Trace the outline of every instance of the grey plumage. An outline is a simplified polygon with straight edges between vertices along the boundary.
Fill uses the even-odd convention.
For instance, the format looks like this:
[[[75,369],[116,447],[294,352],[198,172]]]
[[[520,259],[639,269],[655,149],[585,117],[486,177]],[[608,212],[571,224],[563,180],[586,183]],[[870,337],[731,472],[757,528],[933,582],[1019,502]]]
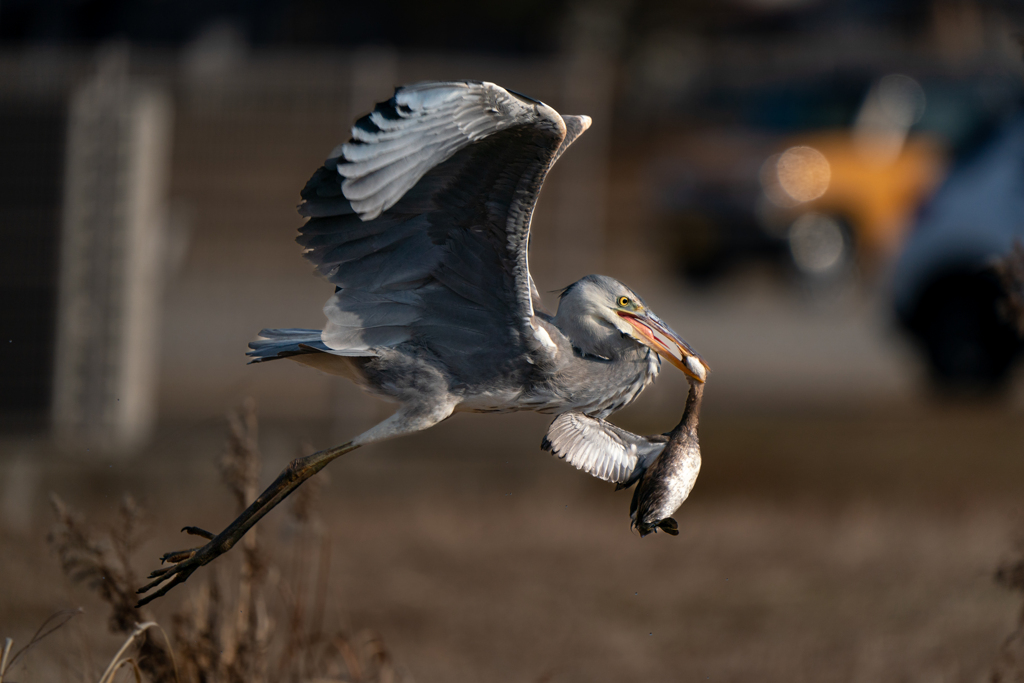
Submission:
[[[428,83],[399,89],[392,101],[380,105],[353,127],[353,137],[305,186],[300,212],[310,217],[298,240],[319,272],[340,288],[324,308],[328,321],[322,339],[335,352],[373,356],[377,347],[392,347],[414,339],[465,379],[485,366],[523,365],[526,355],[540,352],[530,321],[534,314],[526,252],[530,221],[541,183],[564,142],[566,121],[546,105],[520,99],[489,83]],[[570,117],[575,129],[584,130],[590,119]]]
[[[251,350],[247,355],[253,357],[252,362],[281,358],[304,354],[329,351],[328,347],[321,341],[321,330],[291,328],[289,329],[265,329],[260,331],[260,338],[248,344]]]
[[[428,413],[438,421],[454,411],[490,412],[528,409],[544,412],[576,411],[602,418],[631,402],[658,375],[661,352],[611,312],[620,298],[630,301],[629,318],[647,331],[664,328],[677,359],[700,357],[653,315],[632,290],[606,276],[589,276],[565,289],[554,317],[541,311],[526,257],[530,224],[542,182],[554,161],[591,125],[588,117],[561,116],[550,107],[488,83],[450,82],[408,85],[355,124],[351,141],[337,148],[303,188],[300,212],[308,218],[298,238],[306,257],[337,289],[324,308],[328,323],[320,335],[321,344],[295,343],[291,331],[264,331],[250,353],[256,363],[284,356],[354,380],[362,387],[402,406],[388,427],[356,438],[362,444],[410,431],[413,424],[402,416]],[[418,418],[416,429],[430,426]]]

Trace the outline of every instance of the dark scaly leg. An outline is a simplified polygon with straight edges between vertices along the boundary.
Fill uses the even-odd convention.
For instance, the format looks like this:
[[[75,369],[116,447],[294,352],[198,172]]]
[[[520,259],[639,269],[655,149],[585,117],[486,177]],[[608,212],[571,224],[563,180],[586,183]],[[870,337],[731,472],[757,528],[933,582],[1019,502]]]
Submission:
[[[185,527],[182,531],[210,539],[208,544],[198,548],[168,553],[161,557],[161,562],[172,562],[172,566],[155,570],[148,578],[155,579],[136,591],[141,594],[160,587],[157,591],[141,598],[136,606],[140,607],[165,594],[188,579],[198,568],[209,563],[232,548],[252,526],[303,483],[335,459],[357,448],[362,444],[350,443],[321,451],[293,461],[259,497],[236,519],[217,536],[196,527]]]
[[[142,606],[163,595],[186,580],[200,567],[212,561],[232,548],[251,527],[306,480],[314,475],[335,459],[363,445],[374,443],[423,430],[440,422],[451,415],[458,398],[447,394],[432,395],[423,395],[420,402],[405,405],[384,421],[345,444],[294,460],[260,496],[233,522],[217,536],[196,527],[184,527],[188,533],[211,539],[206,545],[198,548],[165,554],[160,560],[173,563],[173,566],[157,569],[149,577],[154,580],[136,591],[141,594],[157,589],[154,593],[141,598],[137,606]]]

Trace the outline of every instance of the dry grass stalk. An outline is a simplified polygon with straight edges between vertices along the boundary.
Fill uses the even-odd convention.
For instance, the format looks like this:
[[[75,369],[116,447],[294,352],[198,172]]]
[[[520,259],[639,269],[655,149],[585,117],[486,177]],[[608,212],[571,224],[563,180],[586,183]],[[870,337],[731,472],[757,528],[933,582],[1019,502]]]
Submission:
[[[11,668],[28,652],[43,640],[64,626],[74,617],[84,612],[81,608],[67,610],[61,610],[47,618],[37,630],[27,644],[12,655],[13,640],[9,637],[5,639],[3,650],[0,654],[0,683],[4,681]]]
[[[224,680],[223,673],[226,667],[223,661],[224,649],[221,644],[222,623],[221,617],[225,610],[216,581],[211,580],[204,584],[200,584],[198,594],[191,599],[184,609],[172,615],[172,632],[181,665],[182,680],[198,683],[211,683]]]
[[[141,611],[134,608],[134,575],[129,562],[141,515],[129,498],[123,506],[121,526],[107,539],[96,541],[91,531],[58,500],[54,499],[59,523],[51,536],[67,575],[95,589],[112,608],[111,629],[132,634],[112,662],[105,677],[127,666],[139,680],[191,683],[258,683],[265,681],[300,683],[398,683],[402,679],[380,635],[366,630],[352,637],[342,632],[329,632],[324,626],[330,571],[330,544],[317,512],[318,493],[325,480],[323,474],[302,486],[292,498],[287,522],[291,525],[292,550],[288,552],[287,580],[263,559],[254,529],[244,538],[235,599],[227,599],[215,578],[199,584],[184,606],[173,614],[170,644],[160,660],[151,650],[160,644],[150,636],[151,627]],[[248,400],[240,410],[230,415],[228,441],[221,464],[222,480],[241,508],[256,496],[261,463],[257,443],[258,425],[254,404]],[[266,596],[276,595],[274,611],[268,607]],[[132,646],[139,648],[136,657],[126,656]],[[304,445],[302,455],[313,451]]]
[[[1004,313],[1015,325],[1020,336],[1024,337],[1024,244],[1018,241],[1014,245],[1009,255],[999,261],[995,267],[1006,294]],[[999,658],[991,676],[992,683],[1024,683],[1024,603],[1022,605],[1016,629],[1001,646]],[[1024,593],[1024,527],[1017,542],[1015,557],[1003,563],[996,571],[996,581],[1008,589]]]
[[[146,622],[137,625],[110,662],[100,679],[100,683],[112,683],[117,672],[126,665],[131,665],[136,682],[142,683],[142,672],[138,662],[133,658],[125,654],[138,638],[144,637],[150,629],[155,628],[163,634],[165,642],[169,642],[166,635],[156,622]],[[180,683],[176,666],[172,657],[172,669],[176,683]]]
[[[329,480],[322,474],[311,479],[293,495],[288,516],[293,528],[296,551],[290,554],[291,567],[289,573],[293,580],[279,582],[279,593],[288,613],[287,632],[288,638],[275,667],[275,680],[304,680],[305,676],[326,670],[327,663],[324,652],[329,643],[323,632],[323,613],[328,586],[330,559],[330,542],[325,533],[317,511],[321,488]],[[303,444],[296,455],[302,457],[311,454],[314,449],[307,444]],[[316,567],[311,594],[309,581],[312,567]],[[318,556],[314,562],[314,549]],[[358,680],[358,668],[354,680]]]
[[[64,573],[75,582],[83,583],[92,588],[111,609],[109,628],[113,633],[132,633],[138,624],[149,621],[143,611],[135,607],[137,578],[131,566],[130,557],[137,544],[141,517],[140,510],[130,496],[123,497],[119,512],[119,525],[107,536],[97,539],[81,520],[71,512],[59,497],[51,494],[51,502],[58,519],[49,536],[50,543],[56,550]],[[155,681],[170,680],[174,670],[172,655],[165,645],[152,638],[148,631],[143,631],[138,639],[139,667]]]
[[[1024,683],[1024,604],[1022,604],[1016,628],[1004,642],[991,677],[992,683]],[[995,578],[998,583],[1009,589],[1024,594],[1024,533],[1016,543],[1014,556],[1002,563],[997,570]]]
[[[257,529],[252,529],[242,540],[242,564],[238,587],[238,606],[234,630],[224,639],[225,649],[224,661],[228,681],[240,683],[263,683],[266,679],[266,663],[264,655],[270,630],[266,607],[260,589],[265,568],[259,552]],[[229,414],[229,436],[220,469],[223,483],[234,495],[236,502],[236,513],[240,514],[257,495],[262,462],[258,447],[258,423],[255,402],[250,398],[245,400],[241,408]]]

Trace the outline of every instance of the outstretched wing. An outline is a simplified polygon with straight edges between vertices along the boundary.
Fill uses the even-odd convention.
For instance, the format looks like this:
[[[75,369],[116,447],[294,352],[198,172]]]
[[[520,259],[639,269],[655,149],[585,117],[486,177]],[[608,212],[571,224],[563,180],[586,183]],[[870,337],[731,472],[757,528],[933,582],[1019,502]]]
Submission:
[[[666,439],[662,437],[643,437],[622,429],[600,418],[592,417],[579,412],[566,412],[557,416],[550,426],[541,446],[579,469],[600,479],[624,486],[632,484],[650,466],[665,447]]]
[[[309,217],[298,238],[307,257],[338,290],[324,308],[328,321],[322,341],[337,354],[373,355],[374,349],[412,341],[427,348],[464,381],[478,379],[480,373],[506,372],[551,353],[549,338],[534,327],[533,286],[526,259],[530,224],[542,182],[558,154],[590,124],[586,117],[563,117],[545,104],[511,93],[489,82],[421,83],[397,89],[393,98],[356,122],[349,142],[339,146],[303,189],[300,212]]]

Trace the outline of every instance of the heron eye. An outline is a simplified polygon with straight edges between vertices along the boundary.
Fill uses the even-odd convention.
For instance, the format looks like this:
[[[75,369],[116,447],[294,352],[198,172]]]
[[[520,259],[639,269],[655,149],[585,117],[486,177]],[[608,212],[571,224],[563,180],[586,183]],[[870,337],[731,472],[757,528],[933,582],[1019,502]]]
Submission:
[[[621,296],[618,300],[618,305],[621,307],[625,307],[629,306],[631,302],[629,298],[625,296]]]

